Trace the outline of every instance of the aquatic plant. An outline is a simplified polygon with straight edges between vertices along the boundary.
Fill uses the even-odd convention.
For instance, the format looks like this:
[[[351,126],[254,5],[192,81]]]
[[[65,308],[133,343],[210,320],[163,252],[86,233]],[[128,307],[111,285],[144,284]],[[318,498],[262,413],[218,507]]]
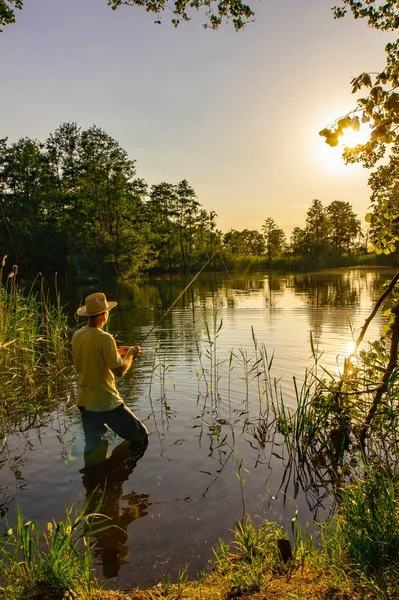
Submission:
[[[341,493],[341,482],[357,480],[366,466],[377,471],[382,465],[394,474],[399,464],[398,436],[399,426],[399,407],[397,401],[399,390],[399,372],[397,362],[399,338],[399,305],[396,298],[399,292],[397,285],[399,273],[387,287],[384,293],[377,302],[361,331],[353,352],[346,360],[341,374],[331,373],[322,367],[315,355],[315,367],[307,372],[301,388],[294,381],[297,403],[296,409],[292,414],[286,409],[283,399],[275,404],[277,426],[284,439],[284,445],[290,459],[286,480],[290,479],[294,468],[297,482],[306,490],[311,486],[327,489],[334,489],[338,499]],[[358,350],[371,320],[391,292],[394,298],[393,307],[389,311],[391,320],[380,339],[370,343],[366,349]]]
[[[65,381],[65,370],[69,362],[67,318],[61,306],[59,297],[56,293],[56,304],[51,303],[42,278],[38,292],[34,292],[35,282],[29,291],[25,291],[17,281],[18,267],[14,264],[4,284],[0,278],[0,413],[3,418],[13,419],[21,412],[28,413],[35,409],[44,401],[51,399],[59,385]],[[4,258],[3,260],[0,277],[4,269]],[[55,395],[58,402],[60,395]]]

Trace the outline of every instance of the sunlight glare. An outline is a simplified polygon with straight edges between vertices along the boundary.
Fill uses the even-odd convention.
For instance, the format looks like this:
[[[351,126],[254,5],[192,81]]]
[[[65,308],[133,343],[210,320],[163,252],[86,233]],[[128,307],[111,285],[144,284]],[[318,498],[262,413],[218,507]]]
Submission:
[[[353,352],[355,349],[355,345],[356,345],[354,341],[352,341],[347,343],[347,356],[350,356]]]
[[[356,145],[365,143],[370,137],[370,127],[366,124],[361,124],[359,131],[355,131],[350,127],[346,129],[344,134],[340,137],[338,145],[334,147],[329,146],[324,139],[320,138],[317,141],[317,147],[315,150],[318,162],[322,163],[329,171],[342,172],[345,170],[345,172],[358,170],[362,170],[362,166],[358,164],[345,164],[342,155],[345,146],[351,148],[355,147]]]
[[[359,131],[355,131],[350,127],[345,130],[344,135],[340,137],[340,142],[338,145],[342,150],[344,146],[352,148],[359,144],[363,144],[367,142],[370,138],[371,129],[368,124],[361,124]]]

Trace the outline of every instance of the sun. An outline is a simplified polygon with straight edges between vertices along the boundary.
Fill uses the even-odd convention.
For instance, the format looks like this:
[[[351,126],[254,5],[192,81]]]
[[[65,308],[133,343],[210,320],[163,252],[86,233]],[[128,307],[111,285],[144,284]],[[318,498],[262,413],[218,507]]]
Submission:
[[[332,147],[327,144],[324,139],[319,136],[315,140],[315,144],[314,148],[317,162],[322,164],[326,170],[341,174],[345,172],[352,171],[361,170],[362,166],[358,164],[346,164],[342,158],[342,154],[345,147],[352,148],[359,144],[363,144],[370,139],[371,130],[368,124],[361,124],[359,130],[355,131],[350,127],[346,129],[343,135],[339,137],[339,142],[337,146]]]
[[[359,144],[364,144],[370,139],[371,129],[368,124],[360,124],[360,130],[356,131],[350,127],[345,130],[343,136],[340,137],[340,141],[338,145],[342,150],[344,146],[345,147],[352,148]]]

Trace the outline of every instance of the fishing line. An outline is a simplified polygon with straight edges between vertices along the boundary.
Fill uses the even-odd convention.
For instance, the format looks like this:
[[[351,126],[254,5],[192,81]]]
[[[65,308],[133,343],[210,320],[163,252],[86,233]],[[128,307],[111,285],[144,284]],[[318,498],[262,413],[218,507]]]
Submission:
[[[141,346],[144,342],[149,336],[152,332],[161,322],[187,290],[192,284],[198,276],[215,256],[219,251],[218,249],[206,262],[186,286],[176,299],[173,302],[156,323],[152,327],[142,340],[139,345]]]
[[[224,266],[225,269],[228,276],[228,278],[233,286],[234,286],[234,282],[232,278],[225,262],[223,257],[222,253],[220,253],[220,257]]]

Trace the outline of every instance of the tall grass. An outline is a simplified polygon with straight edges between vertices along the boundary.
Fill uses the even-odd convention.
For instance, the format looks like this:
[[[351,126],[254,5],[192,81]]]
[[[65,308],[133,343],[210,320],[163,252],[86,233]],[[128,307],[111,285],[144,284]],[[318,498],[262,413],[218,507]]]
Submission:
[[[68,362],[68,329],[66,316],[63,312],[58,296],[55,304],[51,304],[42,279],[39,292],[25,291],[17,281],[18,270],[15,264],[3,283],[4,259],[0,271],[0,418],[13,417],[22,411],[34,410],[44,401],[53,397],[57,386],[60,382],[60,377]]]
[[[65,520],[60,522],[50,521],[47,525],[47,531],[41,534],[35,521],[25,521],[22,512],[18,510],[15,528],[10,527],[0,539],[0,598],[7,600],[25,600],[31,597],[43,597],[59,600],[69,597],[89,598],[92,588],[98,584],[93,574],[90,540],[91,536],[109,527],[108,519],[97,513],[87,514],[88,500],[81,509],[73,508],[67,509]]]
[[[341,503],[335,515],[321,527],[321,547],[326,561],[335,571],[335,575],[340,579],[343,575],[375,595],[370,597],[387,598],[399,598],[399,482],[386,470],[379,471],[367,469],[365,476],[343,486]]]

